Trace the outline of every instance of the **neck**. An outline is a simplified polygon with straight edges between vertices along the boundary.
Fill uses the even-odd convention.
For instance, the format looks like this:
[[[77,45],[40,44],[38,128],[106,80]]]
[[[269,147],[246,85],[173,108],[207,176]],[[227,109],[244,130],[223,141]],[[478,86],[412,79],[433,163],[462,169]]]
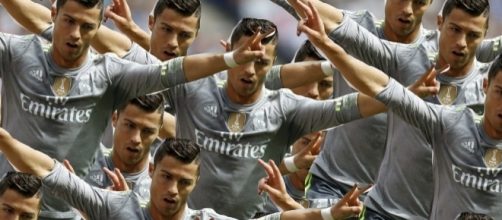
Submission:
[[[135,173],[142,171],[148,167],[148,156],[137,163],[133,164],[127,164],[121,161],[119,157],[118,159],[118,156],[112,152],[112,154],[111,158],[113,163],[115,167],[119,169],[121,172],[130,174]]]
[[[396,34],[390,27],[390,25],[386,24],[385,23],[383,29],[386,40],[405,44],[409,44],[415,42],[416,40],[419,36],[420,32],[420,28],[417,28],[410,33],[410,34],[403,36]]]
[[[486,121],[486,117],[483,117],[482,126],[487,136],[492,139],[497,140],[502,140],[502,132],[495,129],[494,128],[490,123]]]
[[[449,77],[463,77],[467,75],[470,72],[474,65],[474,59],[468,63],[468,64],[461,67],[450,67],[450,70],[443,74]],[[439,57],[438,61],[437,62],[437,67],[440,69],[448,65],[448,63]]]
[[[87,57],[87,48],[86,51],[81,56],[75,59],[70,59],[67,57],[65,57],[60,54],[53,48],[51,48],[51,52],[50,53],[53,60],[56,65],[62,68],[68,69],[77,68],[79,67],[86,61]]]
[[[259,86],[256,91],[252,94],[243,96],[244,95],[239,95],[233,88],[231,85],[227,85],[226,88],[226,92],[229,98],[233,103],[240,104],[242,105],[255,103],[260,97],[262,92],[262,86],[264,85],[259,85]]]
[[[186,204],[182,205],[179,210],[175,213],[169,216],[163,215],[155,208],[150,204],[149,203],[148,209],[153,220],[182,220],[184,217],[186,206]]]

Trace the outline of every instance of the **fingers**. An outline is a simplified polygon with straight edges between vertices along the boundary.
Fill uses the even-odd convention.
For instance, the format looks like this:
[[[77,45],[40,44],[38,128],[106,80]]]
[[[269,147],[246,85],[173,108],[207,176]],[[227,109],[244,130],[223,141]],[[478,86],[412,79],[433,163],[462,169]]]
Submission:
[[[220,40],[220,44],[224,49],[225,51],[229,51],[230,47],[229,49],[229,42],[222,40]]]
[[[281,173],[279,168],[273,160],[270,160],[269,163],[271,166],[273,170],[274,174],[274,176],[281,178]]]
[[[438,74],[442,74],[448,72],[450,69],[450,65],[449,64],[447,65],[441,69],[439,70],[437,70]]]
[[[71,173],[75,173],[75,172],[72,166],[69,161],[65,159],[64,161],[63,159],[63,164],[67,170],[68,169]]]
[[[262,166],[266,172],[269,177],[269,178],[273,178],[275,177],[274,168],[270,165],[264,162],[263,160],[259,159],[258,161]]]
[[[351,195],[356,191],[357,187],[357,185],[354,185],[349,192],[347,192],[337,204],[344,204],[348,203],[351,198]]]
[[[112,182],[113,184],[113,189],[117,191],[127,191],[128,189],[127,183],[124,178],[119,169],[115,168],[113,172],[108,169],[109,168],[103,167],[103,171],[105,172]]]

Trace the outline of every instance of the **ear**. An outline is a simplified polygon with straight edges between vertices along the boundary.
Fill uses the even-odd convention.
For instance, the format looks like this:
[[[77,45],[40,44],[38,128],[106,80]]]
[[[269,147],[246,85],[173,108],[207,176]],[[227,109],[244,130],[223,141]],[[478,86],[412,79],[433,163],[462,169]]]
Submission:
[[[148,22],[148,26],[150,31],[152,31],[154,26],[155,20],[153,16],[151,15],[149,15]]]
[[[115,129],[116,128],[118,119],[118,112],[116,111],[114,111],[112,115],[112,125]]]
[[[488,89],[489,85],[488,80],[485,76],[483,79],[483,90],[486,96]]]
[[[154,169],[155,169],[154,165],[151,163],[149,163],[149,168],[148,169],[150,178],[153,178]]]
[[[439,30],[441,30],[441,28],[443,24],[444,20],[442,15],[437,15],[437,25]]]
[[[57,10],[55,5],[54,3],[51,7],[51,18],[53,23],[54,23],[57,15]]]

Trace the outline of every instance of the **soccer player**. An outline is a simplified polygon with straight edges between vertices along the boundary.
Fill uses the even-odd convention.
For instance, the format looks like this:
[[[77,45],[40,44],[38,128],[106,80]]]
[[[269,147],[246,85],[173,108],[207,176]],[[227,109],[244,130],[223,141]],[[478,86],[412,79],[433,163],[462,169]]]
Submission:
[[[0,218],[4,220],[15,219],[36,220],[39,214],[40,208],[40,202],[41,196],[40,189],[42,186],[42,182],[40,178],[30,174],[17,172],[9,172],[4,175],[0,181]]]

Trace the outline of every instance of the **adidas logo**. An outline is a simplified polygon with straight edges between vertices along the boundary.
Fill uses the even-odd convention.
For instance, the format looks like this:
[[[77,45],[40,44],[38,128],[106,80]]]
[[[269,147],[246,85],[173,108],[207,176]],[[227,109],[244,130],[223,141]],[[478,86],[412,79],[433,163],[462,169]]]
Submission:
[[[204,110],[208,113],[214,118],[218,117],[217,116],[218,110],[216,105],[208,105],[204,107]]]
[[[465,141],[461,143],[461,146],[465,149],[471,153],[474,153],[474,141],[470,140],[466,141]]]
[[[43,75],[43,71],[41,69],[37,69],[35,70],[31,70],[30,69],[29,74],[39,81],[42,82]]]

